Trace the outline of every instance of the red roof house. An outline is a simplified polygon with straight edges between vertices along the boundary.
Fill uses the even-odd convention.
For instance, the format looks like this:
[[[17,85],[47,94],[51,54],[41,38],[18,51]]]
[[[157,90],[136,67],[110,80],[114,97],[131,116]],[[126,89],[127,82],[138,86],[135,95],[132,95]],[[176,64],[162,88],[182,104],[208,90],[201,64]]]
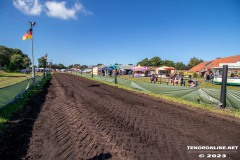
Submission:
[[[213,67],[219,67],[219,64],[222,63],[237,63],[235,62],[240,61],[240,55],[235,55],[237,56],[233,56],[224,58],[219,58],[214,60],[208,61],[203,62],[195,66],[188,71],[194,72],[197,72],[211,69]]]

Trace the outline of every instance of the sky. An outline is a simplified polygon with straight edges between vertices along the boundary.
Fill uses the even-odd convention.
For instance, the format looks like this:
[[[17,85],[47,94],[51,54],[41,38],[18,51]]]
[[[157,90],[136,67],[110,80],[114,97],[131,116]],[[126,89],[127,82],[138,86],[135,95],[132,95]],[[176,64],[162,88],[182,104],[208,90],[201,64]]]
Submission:
[[[33,49],[35,64],[37,63],[37,59],[48,53],[48,61],[55,63],[61,63],[67,66],[73,64],[89,65],[104,64],[135,64],[145,58],[150,59],[157,56],[164,60],[170,60],[176,62],[182,62],[187,65],[191,57],[197,57],[205,61],[215,59],[218,57],[226,57],[240,54],[240,0],[64,0],[0,0],[0,44],[10,48],[19,48],[32,59],[32,49],[31,40],[22,41],[22,37],[30,27],[29,21],[36,22],[36,24],[33,28]]]

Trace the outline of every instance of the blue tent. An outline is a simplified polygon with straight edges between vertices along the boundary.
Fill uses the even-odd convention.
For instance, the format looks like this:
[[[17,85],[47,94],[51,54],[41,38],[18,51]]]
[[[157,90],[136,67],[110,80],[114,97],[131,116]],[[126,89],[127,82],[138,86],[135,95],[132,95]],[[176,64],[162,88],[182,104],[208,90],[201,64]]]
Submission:
[[[106,70],[107,71],[111,69],[108,67],[103,67],[105,68],[101,68],[101,70]]]
[[[120,67],[116,65],[111,65],[107,67],[110,67],[108,68],[120,70]]]

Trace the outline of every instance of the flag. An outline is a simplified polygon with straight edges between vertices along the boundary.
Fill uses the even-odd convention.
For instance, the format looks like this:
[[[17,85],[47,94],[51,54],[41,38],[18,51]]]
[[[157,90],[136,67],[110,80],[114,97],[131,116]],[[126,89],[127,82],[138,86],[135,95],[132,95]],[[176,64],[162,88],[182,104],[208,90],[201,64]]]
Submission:
[[[32,37],[32,29],[30,29],[23,35],[22,40],[24,40],[31,39]]]
[[[44,57],[44,60],[47,60],[47,53]]]

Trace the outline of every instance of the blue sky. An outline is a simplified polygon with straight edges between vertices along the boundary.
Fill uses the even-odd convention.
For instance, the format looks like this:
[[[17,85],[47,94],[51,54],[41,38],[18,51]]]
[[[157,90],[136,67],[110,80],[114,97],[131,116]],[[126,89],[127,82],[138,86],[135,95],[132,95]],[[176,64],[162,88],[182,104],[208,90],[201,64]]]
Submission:
[[[62,63],[67,66],[71,64],[92,65],[100,63],[105,64],[112,64],[116,63],[127,64],[131,63],[134,64],[145,58],[150,58],[157,56],[164,60],[171,60],[175,62],[179,61],[187,64],[192,57],[196,57],[205,60],[210,60],[220,57],[225,57],[240,54],[240,0],[65,0],[4,0],[0,0],[0,44],[12,48],[18,48],[31,57],[31,40],[22,41],[22,36],[30,27],[28,21],[35,21],[36,25],[33,32],[34,42],[34,51],[35,61],[46,53],[48,53],[48,60],[54,63]]]

